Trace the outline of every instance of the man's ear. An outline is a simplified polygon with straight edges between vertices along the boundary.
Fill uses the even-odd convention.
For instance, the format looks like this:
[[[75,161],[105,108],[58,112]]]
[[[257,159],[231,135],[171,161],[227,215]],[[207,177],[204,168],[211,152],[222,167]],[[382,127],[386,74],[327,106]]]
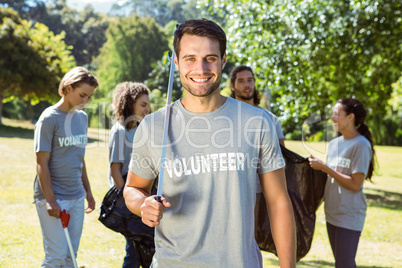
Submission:
[[[222,70],[223,70],[225,66],[227,61],[227,58],[226,51],[222,58]]]
[[[174,61],[175,67],[178,71],[179,70],[179,66],[177,54],[174,55]]]
[[[231,91],[234,91],[234,86],[231,82],[230,85]]]

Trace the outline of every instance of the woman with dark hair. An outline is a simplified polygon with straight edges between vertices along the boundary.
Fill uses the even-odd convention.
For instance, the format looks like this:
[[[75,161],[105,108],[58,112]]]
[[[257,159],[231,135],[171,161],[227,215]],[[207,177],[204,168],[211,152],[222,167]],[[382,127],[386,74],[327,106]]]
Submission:
[[[362,103],[356,99],[348,98],[343,98],[337,102],[333,110],[333,115],[331,119],[335,124],[335,129],[342,135],[330,142],[327,157],[327,165],[312,156],[309,158],[312,169],[321,170],[328,174],[324,197],[327,226],[327,230],[331,246],[335,259],[335,265],[337,268],[356,267],[355,258],[359,240],[365,220],[367,207],[365,195],[363,192],[363,183],[365,179],[371,181],[374,168],[374,159],[375,155],[373,139],[370,131],[365,123],[366,115],[366,111]]]
[[[109,188],[115,185],[119,190],[124,186],[127,174],[133,146],[133,139],[139,123],[150,111],[149,89],[142,83],[124,82],[117,85],[113,95],[114,113],[116,122],[111,129],[109,143]],[[124,259],[123,267],[128,267],[132,268],[141,266],[137,258],[135,248],[133,241],[126,239],[126,255]]]

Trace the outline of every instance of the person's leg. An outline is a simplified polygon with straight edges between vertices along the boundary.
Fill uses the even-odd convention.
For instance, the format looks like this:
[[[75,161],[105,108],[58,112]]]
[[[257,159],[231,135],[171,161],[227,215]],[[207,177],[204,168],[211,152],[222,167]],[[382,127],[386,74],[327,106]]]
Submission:
[[[136,252],[135,246],[133,242],[133,241],[130,240],[126,238],[126,256],[124,257],[123,268],[136,268],[140,267],[140,264],[137,257]]]
[[[327,223],[327,230],[331,229],[333,238],[332,237],[333,242],[331,242],[331,246],[333,249],[335,260],[335,268],[355,268],[356,266],[355,259],[357,251],[359,239],[362,232],[347,229],[330,225],[331,224]],[[328,235],[330,232],[328,230]]]
[[[65,260],[67,256],[68,252],[68,246],[60,219],[54,217],[50,217],[46,209],[46,200],[41,200],[35,202],[40,223],[42,232],[44,250],[45,252],[45,257],[43,260],[41,267],[47,267],[45,268],[56,267],[61,267],[65,264]]]
[[[335,253],[336,249],[335,244],[336,244],[335,240],[336,242],[335,236],[336,238],[336,227],[327,222],[327,231],[329,240],[334,257],[335,257]]]
[[[68,230],[75,257],[76,259],[77,256],[80,240],[82,233],[84,219],[85,211],[85,196],[80,198],[65,201],[65,208],[68,212],[70,214],[70,218],[68,226]],[[66,262],[65,267],[74,267],[74,265],[70,251],[69,250],[66,258]]]

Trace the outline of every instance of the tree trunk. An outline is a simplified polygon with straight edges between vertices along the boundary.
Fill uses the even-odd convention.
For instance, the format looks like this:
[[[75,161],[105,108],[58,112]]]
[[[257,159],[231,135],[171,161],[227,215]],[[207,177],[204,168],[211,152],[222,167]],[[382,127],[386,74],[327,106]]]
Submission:
[[[3,91],[0,87],[0,125],[2,125],[2,113],[3,111],[2,112],[3,106],[3,95],[4,97],[3,92]]]
[[[29,112],[29,118],[30,122],[33,122],[33,107],[30,100],[28,100],[27,103],[28,108]]]

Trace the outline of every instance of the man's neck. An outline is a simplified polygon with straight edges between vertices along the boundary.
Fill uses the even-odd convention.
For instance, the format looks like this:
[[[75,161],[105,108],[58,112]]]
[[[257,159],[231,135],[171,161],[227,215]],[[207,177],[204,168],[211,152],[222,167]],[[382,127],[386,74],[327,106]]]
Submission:
[[[204,97],[200,97],[192,96],[191,94],[187,93],[186,92],[187,96],[180,100],[185,109],[191,112],[198,113],[206,113],[211,112],[218,109],[225,103],[226,99],[226,97],[222,96],[220,93]]]
[[[237,100],[244,102],[253,106],[255,107],[258,105],[255,105],[254,100],[254,98],[248,99],[248,100],[240,98],[238,98],[236,97]]]

